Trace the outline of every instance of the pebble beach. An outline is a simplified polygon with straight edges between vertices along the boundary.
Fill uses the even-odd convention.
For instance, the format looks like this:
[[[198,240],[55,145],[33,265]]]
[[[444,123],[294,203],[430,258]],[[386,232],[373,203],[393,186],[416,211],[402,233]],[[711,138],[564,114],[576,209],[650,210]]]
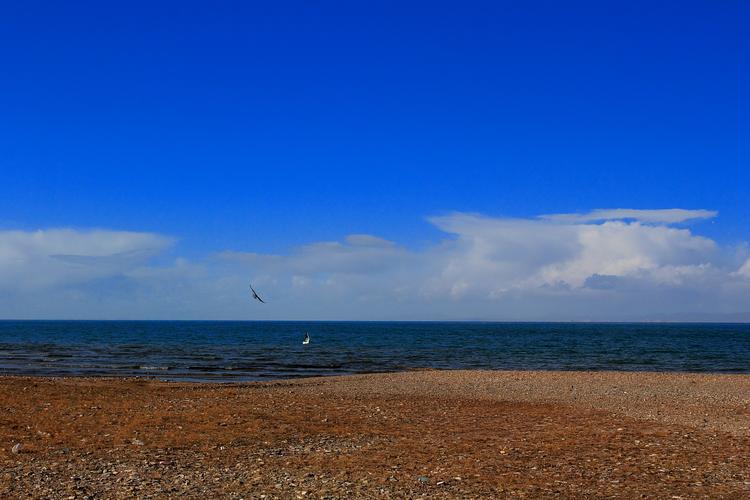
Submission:
[[[750,375],[625,372],[477,371],[413,371],[409,372],[289,380],[273,382],[217,384],[164,382],[148,379],[0,377],[0,497],[5,498],[335,498],[487,498],[510,497],[543,498],[750,498]]]

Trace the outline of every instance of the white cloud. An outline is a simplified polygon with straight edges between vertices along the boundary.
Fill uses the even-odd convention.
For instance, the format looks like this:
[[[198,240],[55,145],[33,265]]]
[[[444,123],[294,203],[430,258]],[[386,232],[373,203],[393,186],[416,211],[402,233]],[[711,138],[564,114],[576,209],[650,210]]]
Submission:
[[[600,210],[576,219],[561,217],[528,218],[495,218],[461,212],[427,219],[446,234],[443,240],[418,251],[372,235],[350,235],[341,241],[309,243],[284,254],[262,254],[249,251],[221,251],[208,258],[193,262],[179,258],[169,265],[155,266],[149,259],[170,246],[171,239],[155,234],[111,231],[48,230],[36,232],[0,231],[0,291],[5,290],[9,298],[0,304],[0,316],[117,317],[183,318],[480,319],[641,319],[665,314],[749,312],[750,308],[750,260],[725,257],[732,251],[688,229],[669,226],[709,211],[614,211],[603,217]],[[245,292],[250,279],[268,301],[262,308],[250,302]]]
[[[375,274],[383,271],[390,266],[397,265],[406,257],[407,252],[393,243],[372,235],[349,235],[344,242],[316,242],[294,249],[291,255],[284,257],[277,255],[258,254],[251,252],[225,251],[217,255],[220,259],[242,263],[254,269],[260,269],[267,273],[295,273],[299,275],[313,275],[326,273],[337,274]]]
[[[583,214],[554,214],[541,216],[541,218],[554,221],[569,223],[581,223],[614,220],[634,220],[647,223],[660,223],[671,224],[683,222],[696,219],[709,219],[717,216],[719,212],[701,209],[697,210],[675,209],[652,209],[648,210],[640,209],[599,209]]]
[[[747,278],[750,278],[750,258],[748,258],[746,262],[737,270],[736,275]]]
[[[346,241],[351,245],[355,246],[376,247],[393,247],[394,243],[384,239],[370,235],[366,234],[353,234],[346,237]]]
[[[151,257],[161,252],[173,242],[170,238],[150,233],[98,230],[51,229],[31,232],[19,231],[0,231],[0,289],[30,290],[89,281],[119,274],[143,264]]]
[[[442,266],[441,275],[447,282],[469,280],[472,288],[495,295],[505,290],[564,284],[571,287],[581,287],[591,275],[628,276],[662,272],[670,266],[700,266],[710,261],[717,247],[713,241],[693,234],[689,230],[660,226],[643,225],[637,222],[610,221],[598,224],[568,223],[564,224],[535,219],[500,219],[461,214],[430,219],[442,230],[458,235],[458,239],[447,253],[447,265]]]

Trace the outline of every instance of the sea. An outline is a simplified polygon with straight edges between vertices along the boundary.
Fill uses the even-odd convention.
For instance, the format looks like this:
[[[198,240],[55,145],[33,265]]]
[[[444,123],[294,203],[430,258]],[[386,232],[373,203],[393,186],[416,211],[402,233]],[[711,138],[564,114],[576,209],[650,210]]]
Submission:
[[[606,370],[750,373],[750,324],[600,323],[397,322],[289,321],[7,321],[0,321],[0,375],[152,377],[157,379],[209,382],[247,381],[427,369],[549,370]],[[308,345],[301,344],[306,331],[312,340]]]

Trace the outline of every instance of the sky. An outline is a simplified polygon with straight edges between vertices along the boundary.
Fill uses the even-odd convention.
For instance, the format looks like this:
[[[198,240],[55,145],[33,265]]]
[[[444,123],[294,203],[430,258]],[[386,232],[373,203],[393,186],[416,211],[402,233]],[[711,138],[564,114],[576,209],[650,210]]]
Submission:
[[[750,40],[746,28],[750,4],[740,2],[182,2],[17,2],[3,7],[0,34],[0,318],[167,319],[582,320],[750,320],[750,121]],[[246,289],[250,280],[267,300],[266,306],[250,301]]]

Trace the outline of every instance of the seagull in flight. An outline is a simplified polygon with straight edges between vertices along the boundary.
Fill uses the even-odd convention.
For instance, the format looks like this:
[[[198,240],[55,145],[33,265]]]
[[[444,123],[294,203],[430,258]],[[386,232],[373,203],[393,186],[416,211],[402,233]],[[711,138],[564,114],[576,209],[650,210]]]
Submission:
[[[262,299],[253,288],[251,284],[250,286],[250,290],[254,299],[256,299],[262,303],[265,303]]]

